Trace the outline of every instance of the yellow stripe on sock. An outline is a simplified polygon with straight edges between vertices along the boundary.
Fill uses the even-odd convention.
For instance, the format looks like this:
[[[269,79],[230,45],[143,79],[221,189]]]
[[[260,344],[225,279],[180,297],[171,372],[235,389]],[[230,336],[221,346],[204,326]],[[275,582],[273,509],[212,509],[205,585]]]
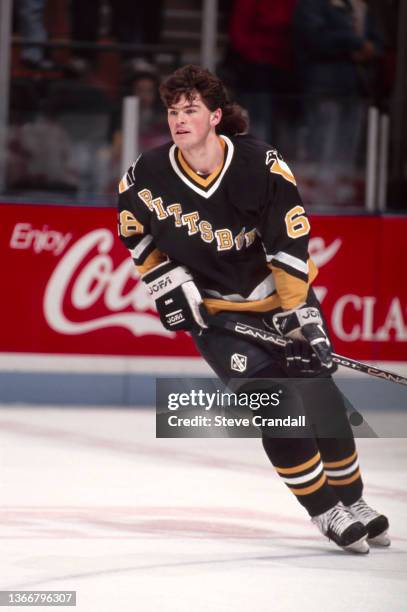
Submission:
[[[360,477],[360,470],[358,469],[356,473],[350,477],[349,478],[333,480],[328,478],[328,483],[329,485],[338,486],[343,486],[349,484],[350,484],[356,480]]]
[[[282,468],[278,467],[275,468],[279,474],[294,474],[300,472],[309,468],[320,460],[320,454],[318,451],[312,458],[305,462],[296,466],[286,468]]]
[[[351,463],[356,459],[357,455],[357,451],[355,449],[355,452],[350,456],[342,460],[331,462],[323,462],[325,468],[331,468],[342,467],[347,465]]]

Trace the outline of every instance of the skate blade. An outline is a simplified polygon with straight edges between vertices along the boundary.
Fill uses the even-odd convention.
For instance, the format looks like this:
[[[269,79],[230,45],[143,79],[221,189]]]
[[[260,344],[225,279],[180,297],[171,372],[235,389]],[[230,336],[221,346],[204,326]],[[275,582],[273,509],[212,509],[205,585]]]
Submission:
[[[378,547],[388,547],[391,545],[391,541],[387,531],[385,531],[377,536],[376,536],[372,538],[368,538],[368,542],[370,546],[371,545]]]
[[[353,543],[347,546],[342,547],[345,551],[354,553],[359,554],[365,554],[369,553],[369,545],[366,539],[366,536],[365,536]]]

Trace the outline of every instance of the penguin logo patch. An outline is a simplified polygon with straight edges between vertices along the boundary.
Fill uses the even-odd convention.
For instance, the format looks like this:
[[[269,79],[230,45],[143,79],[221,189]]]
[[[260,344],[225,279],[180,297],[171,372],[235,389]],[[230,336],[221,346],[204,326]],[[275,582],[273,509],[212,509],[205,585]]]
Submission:
[[[275,174],[279,174],[283,178],[296,186],[296,181],[292,172],[287,163],[283,159],[281,155],[274,149],[271,150],[267,151],[266,156],[266,165],[270,164],[270,172]]]
[[[243,372],[246,370],[247,366],[247,356],[240,354],[236,353],[231,356],[231,369],[238,372]]]

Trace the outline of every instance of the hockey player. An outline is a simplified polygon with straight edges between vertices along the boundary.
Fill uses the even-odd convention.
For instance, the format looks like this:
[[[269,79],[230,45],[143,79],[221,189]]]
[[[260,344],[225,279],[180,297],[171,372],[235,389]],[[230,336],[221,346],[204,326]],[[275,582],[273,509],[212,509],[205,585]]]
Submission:
[[[172,142],[142,154],[119,182],[119,234],[130,253],[147,289],[153,297],[162,323],[167,330],[189,330],[199,351],[223,382],[237,376],[231,365],[235,353],[245,356],[244,378],[316,377],[304,380],[323,384],[323,409],[333,414],[341,436],[322,436],[310,429],[308,437],[271,437],[263,431],[263,446],[278,474],[305,508],[322,533],[344,549],[362,553],[370,551],[368,542],[386,546],[390,544],[387,518],[369,507],[362,498],[362,483],[355,444],[341,396],[330,375],[333,371],[331,347],[311,285],[318,271],[308,254],[309,221],[301,201],[292,171],[274,148],[247,135],[247,120],[242,109],[231,102],[221,81],[209,72],[195,66],[186,66],[173,73],[161,84],[160,93],[167,110]],[[247,340],[207,325],[206,313],[277,331],[289,340],[285,354],[272,354]],[[310,408],[319,392],[307,390],[302,401]]]

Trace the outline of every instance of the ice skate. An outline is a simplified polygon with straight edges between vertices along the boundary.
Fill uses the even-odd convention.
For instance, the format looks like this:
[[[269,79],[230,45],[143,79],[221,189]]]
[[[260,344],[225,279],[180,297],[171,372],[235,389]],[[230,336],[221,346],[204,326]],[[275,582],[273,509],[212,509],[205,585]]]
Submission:
[[[317,525],[322,534],[328,537],[328,538],[347,551],[364,554],[369,552],[369,547],[366,539],[368,534],[367,529],[362,522],[356,520],[350,512],[340,502],[332,508],[324,513],[312,518],[312,522]]]
[[[389,522],[386,516],[380,514],[369,506],[364,500],[365,499],[361,498],[351,505],[346,507],[355,519],[363,523],[368,532],[368,542],[373,545],[386,547],[390,546],[391,541],[388,535]]]

